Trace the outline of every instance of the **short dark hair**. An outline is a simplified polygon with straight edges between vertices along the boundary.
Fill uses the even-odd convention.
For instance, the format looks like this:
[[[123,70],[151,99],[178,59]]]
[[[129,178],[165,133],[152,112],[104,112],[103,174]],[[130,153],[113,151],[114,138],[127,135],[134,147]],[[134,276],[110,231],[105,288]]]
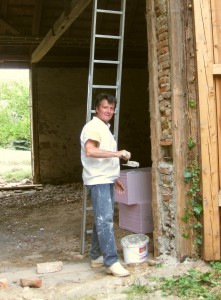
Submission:
[[[100,104],[102,100],[107,100],[109,104],[110,104],[114,103],[116,109],[117,102],[116,98],[114,96],[107,93],[101,93],[97,95],[95,102],[95,109],[100,106]]]

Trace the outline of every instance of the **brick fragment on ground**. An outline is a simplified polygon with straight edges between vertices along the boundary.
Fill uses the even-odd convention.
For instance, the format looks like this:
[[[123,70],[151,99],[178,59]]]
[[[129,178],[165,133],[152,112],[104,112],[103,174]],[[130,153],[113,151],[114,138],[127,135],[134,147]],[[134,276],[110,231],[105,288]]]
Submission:
[[[158,263],[154,260],[152,260],[148,259],[147,262],[149,266],[154,266]]]
[[[36,279],[20,279],[20,283],[21,287],[25,287],[40,288],[42,285],[42,279],[38,278]]]
[[[8,285],[8,280],[4,278],[0,279],[0,288],[8,288],[9,284]]]
[[[40,273],[48,273],[57,272],[61,270],[62,270],[63,266],[63,265],[62,261],[58,261],[54,262],[50,262],[42,263],[37,264],[37,271],[38,275]]]

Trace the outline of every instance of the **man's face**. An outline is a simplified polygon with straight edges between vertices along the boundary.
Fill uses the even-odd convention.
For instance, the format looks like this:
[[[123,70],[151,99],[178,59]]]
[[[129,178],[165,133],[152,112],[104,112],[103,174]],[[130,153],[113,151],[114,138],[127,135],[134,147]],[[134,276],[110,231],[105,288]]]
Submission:
[[[103,99],[100,103],[100,107],[99,105],[96,109],[96,116],[105,123],[108,123],[111,119],[114,113],[115,109],[115,104],[113,103],[109,104],[107,100],[105,99]]]

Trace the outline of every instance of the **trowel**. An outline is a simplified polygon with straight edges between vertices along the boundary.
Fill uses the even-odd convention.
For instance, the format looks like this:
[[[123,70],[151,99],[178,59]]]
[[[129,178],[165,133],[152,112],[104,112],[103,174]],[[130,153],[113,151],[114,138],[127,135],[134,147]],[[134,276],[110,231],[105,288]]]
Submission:
[[[132,167],[137,168],[139,167],[139,162],[133,161],[128,160],[126,164],[121,164],[124,166]]]

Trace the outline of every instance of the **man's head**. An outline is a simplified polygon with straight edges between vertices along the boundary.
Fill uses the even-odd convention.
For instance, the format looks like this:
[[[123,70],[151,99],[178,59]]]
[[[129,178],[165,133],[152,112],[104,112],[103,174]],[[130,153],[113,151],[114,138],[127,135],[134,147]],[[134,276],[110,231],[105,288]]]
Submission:
[[[107,124],[111,119],[114,113],[116,106],[116,102],[117,104],[116,98],[113,96],[108,94],[102,93],[97,96],[95,104],[96,116],[97,117],[105,123]]]
[[[100,106],[102,100],[108,100],[106,101],[110,104],[114,104],[114,108],[116,108],[117,102],[116,98],[112,95],[105,93],[99,93],[101,94],[97,95],[95,102],[95,111],[97,107]]]

